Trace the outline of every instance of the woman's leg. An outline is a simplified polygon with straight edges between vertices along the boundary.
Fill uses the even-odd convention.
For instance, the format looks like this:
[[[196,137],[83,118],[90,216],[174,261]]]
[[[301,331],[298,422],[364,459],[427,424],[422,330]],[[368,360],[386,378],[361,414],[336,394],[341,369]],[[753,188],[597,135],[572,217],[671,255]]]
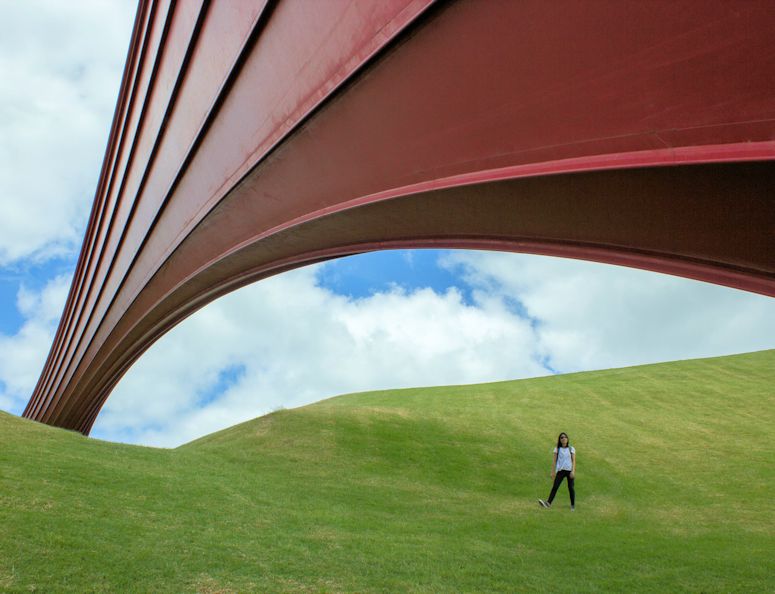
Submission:
[[[575,490],[574,485],[575,479],[570,477],[570,475],[568,475],[567,483],[570,497],[571,507],[575,507]]]
[[[557,472],[555,477],[553,486],[550,495],[547,500],[547,503],[551,504],[561,483],[563,479],[569,472],[562,470]]]

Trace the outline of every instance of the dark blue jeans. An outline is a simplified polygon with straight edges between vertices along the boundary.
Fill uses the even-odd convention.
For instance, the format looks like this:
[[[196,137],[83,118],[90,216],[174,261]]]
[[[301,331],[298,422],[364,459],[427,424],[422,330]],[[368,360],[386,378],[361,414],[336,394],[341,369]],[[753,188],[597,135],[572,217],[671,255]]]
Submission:
[[[568,490],[569,490],[571,506],[575,506],[575,500],[574,479],[570,477],[571,471],[565,470],[559,470],[556,474],[551,493],[547,501],[551,504],[563,479],[567,477]]]

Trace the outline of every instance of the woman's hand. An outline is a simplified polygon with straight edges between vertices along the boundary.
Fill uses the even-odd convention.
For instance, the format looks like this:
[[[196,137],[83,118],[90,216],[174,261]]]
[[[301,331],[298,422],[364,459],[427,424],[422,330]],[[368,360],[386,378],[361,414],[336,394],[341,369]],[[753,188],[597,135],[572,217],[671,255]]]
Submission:
[[[570,476],[571,479],[575,479],[575,471],[571,471],[569,476]]]
[[[555,476],[555,470],[552,470],[551,473],[551,479],[554,480]]]

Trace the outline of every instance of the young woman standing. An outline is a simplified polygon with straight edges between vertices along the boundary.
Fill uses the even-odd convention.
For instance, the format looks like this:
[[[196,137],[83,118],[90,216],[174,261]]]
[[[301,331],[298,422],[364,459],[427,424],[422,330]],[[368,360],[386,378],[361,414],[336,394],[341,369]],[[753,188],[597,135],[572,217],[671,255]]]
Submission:
[[[553,452],[552,470],[551,475],[554,482],[550,495],[546,501],[539,499],[539,504],[545,508],[550,508],[559,487],[563,479],[567,478],[568,489],[570,495],[571,511],[575,511],[575,495],[574,484],[576,464],[576,457],[575,448],[570,445],[568,435],[563,432],[558,437],[557,444]]]

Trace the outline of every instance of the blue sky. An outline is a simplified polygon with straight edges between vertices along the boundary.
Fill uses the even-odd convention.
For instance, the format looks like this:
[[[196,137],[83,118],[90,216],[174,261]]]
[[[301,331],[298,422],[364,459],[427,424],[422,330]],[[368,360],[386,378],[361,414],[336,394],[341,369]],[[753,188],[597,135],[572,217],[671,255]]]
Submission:
[[[72,253],[66,256],[53,258],[42,261],[31,261],[21,260],[0,268],[0,333],[7,335],[18,333],[25,319],[17,307],[17,297],[21,288],[35,292],[43,290],[50,280],[61,275],[72,275],[77,259],[77,254]]]
[[[293,271],[246,287],[205,307],[156,343],[126,375],[108,401],[92,432],[98,438],[169,447],[279,408],[298,406],[337,394],[368,389],[491,381],[775,348],[775,300],[717,286],[635,270],[575,261],[513,254],[436,250],[409,250],[360,255]],[[106,142],[134,12],[133,2],[86,0],[76,3],[0,0],[0,209],[0,409],[19,415],[34,387],[54,335],[80,247]]]
[[[325,274],[321,274],[319,278],[320,286],[340,294],[356,298],[368,297],[376,293],[388,291],[395,285],[411,288],[422,286],[428,286],[439,292],[446,292],[449,288],[456,287],[460,289],[465,303],[471,304],[470,287],[460,282],[460,278],[450,270],[438,265],[439,258],[449,252],[431,249],[426,250],[391,250],[355,256],[332,261],[324,266]]]

